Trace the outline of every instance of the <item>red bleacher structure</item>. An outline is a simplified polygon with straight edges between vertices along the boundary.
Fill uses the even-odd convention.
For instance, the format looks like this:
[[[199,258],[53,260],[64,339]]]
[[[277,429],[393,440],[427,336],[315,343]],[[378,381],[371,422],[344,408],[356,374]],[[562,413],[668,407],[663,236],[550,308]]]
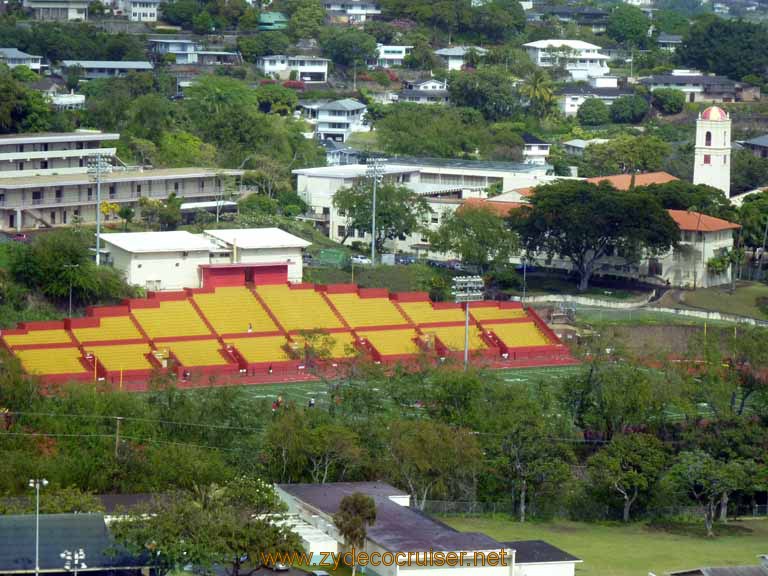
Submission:
[[[202,266],[203,288],[151,293],[144,299],[130,299],[117,306],[90,307],[84,317],[57,321],[24,323],[0,334],[0,343],[20,360],[25,371],[39,376],[44,384],[72,381],[99,381],[128,390],[146,390],[149,377],[155,371],[172,371],[183,386],[203,385],[215,376],[218,383],[259,383],[309,380],[319,371],[336,369],[360,355],[384,364],[427,360],[437,362],[463,357],[466,312],[461,304],[431,302],[425,292],[391,293],[384,289],[364,289],[352,284],[328,285],[288,284],[285,264]],[[575,362],[568,350],[535,312],[514,302],[483,301],[470,304],[470,349],[472,361],[497,368],[570,364]]]

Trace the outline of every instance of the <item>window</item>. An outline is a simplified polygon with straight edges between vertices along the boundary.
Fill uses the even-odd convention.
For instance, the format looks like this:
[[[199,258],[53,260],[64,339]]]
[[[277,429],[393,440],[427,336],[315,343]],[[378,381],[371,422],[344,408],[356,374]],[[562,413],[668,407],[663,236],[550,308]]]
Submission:
[[[109,197],[110,199],[114,199],[116,196],[116,188],[114,184],[109,186],[109,193],[108,191]]]
[[[40,169],[48,169],[48,161],[42,160],[41,159],[40,165]]]
[[[711,155],[707,154],[703,156],[703,162],[706,166],[707,165],[711,164]]]
[[[66,224],[67,222],[67,212],[65,209],[62,213],[62,223]]]
[[[87,190],[87,198],[89,201],[93,199],[93,189],[90,187],[88,187]]]
[[[55,224],[56,218],[56,213],[53,211],[51,211],[50,214],[50,224]]]
[[[19,171],[23,171],[24,169],[24,162],[18,162],[17,167]]]
[[[711,146],[712,144],[712,135],[710,131],[707,131],[705,135],[705,146]]]
[[[57,202],[61,202],[61,201],[63,197],[63,189],[61,188],[57,188],[55,191],[55,198]]]
[[[346,232],[346,227],[342,225],[339,225],[337,229],[337,236],[342,237],[344,237]]]

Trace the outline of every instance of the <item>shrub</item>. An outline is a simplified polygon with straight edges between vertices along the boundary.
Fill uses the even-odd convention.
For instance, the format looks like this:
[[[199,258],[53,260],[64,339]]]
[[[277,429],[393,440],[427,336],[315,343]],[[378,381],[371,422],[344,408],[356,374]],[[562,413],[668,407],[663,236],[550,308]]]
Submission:
[[[589,98],[579,108],[577,115],[580,124],[588,126],[593,126],[606,124],[610,122],[611,115],[608,106],[602,100],[595,98]]]
[[[662,114],[676,114],[681,112],[685,105],[685,94],[680,90],[669,88],[660,88],[652,92],[653,104]]]
[[[612,103],[610,110],[612,120],[617,123],[635,123],[639,122],[644,118],[648,111],[648,102],[640,96],[636,95],[629,95],[620,97]]]
[[[282,86],[286,88],[297,90],[305,90],[305,84],[303,81],[293,80],[288,80],[283,82]]]

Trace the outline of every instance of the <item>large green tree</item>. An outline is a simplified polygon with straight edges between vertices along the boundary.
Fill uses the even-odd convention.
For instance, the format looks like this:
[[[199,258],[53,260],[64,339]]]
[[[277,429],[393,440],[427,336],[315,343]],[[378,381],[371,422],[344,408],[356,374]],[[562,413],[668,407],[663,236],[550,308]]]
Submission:
[[[751,151],[745,150],[737,150],[732,153],[731,172],[731,190],[732,194],[738,194],[744,192],[753,190],[768,185],[768,159],[754,156]]]
[[[551,80],[548,74],[543,69],[537,68],[527,76],[520,88],[520,93],[527,101],[530,112],[538,118],[545,118],[554,112],[556,101]]]
[[[637,257],[642,253],[658,253],[667,251],[678,242],[679,231],[674,222],[658,201],[646,193],[629,191],[619,192],[605,183],[596,185],[583,181],[563,181],[537,188],[531,200],[531,209],[519,212],[518,229],[522,242],[529,252],[566,258],[579,276],[578,289],[582,291],[587,289],[591,277],[603,259],[611,251]]]
[[[608,124],[611,118],[609,106],[599,98],[589,98],[582,103],[577,112],[577,118],[580,124],[587,126],[596,126]]]
[[[335,63],[348,66],[363,64],[366,60],[374,58],[377,53],[376,40],[373,36],[355,28],[325,28],[320,37],[320,45],[325,55]]]
[[[438,230],[432,234],[430,240],[432,249],[444,252],[450,252],[459,256],[463,263],[476,267],[481,274],[485,274],[493,267],[502,268],[509,264],[510,257],[516,252],[518,243],[516,235],[508,227],[505,221],[492,207],[480,205],[465,205],[455,212],[445,216]]]
[[[647,37],[647,33],[650,26],[650,21],[645,13],[638,7],[627,4],[618,4],[611,12],[608,18],[608,22],[606,31],[609,36],[620,43],[633,46],[638,46]]]
[[[422,229],[423,221],[428,217],[430,210],[425,198],[402,186],[386,182],[377,186],[376,215],[376,236],[374,240],[380,254],[386,241],[409,235]],[[333,203],[335,208],[346,215],[347,220],[346,231],[342,243],[356,230],[367,232],[372,230],[373,202],[373,192],[371,183],[341,189],[335,193]]]
[[[629,522],[632,507],[640,496],[649,494],[665,469],[666,455],[663,444],[654,436],[646,434],[629,434],[614,437],[610,444],[591,457],[588,462],[589,478],[595,488],[599,488],[620,497],[623,503],[622,510],[622,518],[624,522]]]
[[[480,111],[487,120],[494,121],[506,119],[518,113],[521,109],[521,102],[511,76],[502,70],[494,68],[481,68],[476,70],[455,72],[451,73],[449,84],[449,91],[452,104],[458,107],[469,107]],[[535,97],[541,106],[541,100],[545,95],[546,83],[544,77],[538,77],[536,84],[537,93]]]
[[[765,232],[768,230],[768,191],[762,191],[762,192],[750,195],[745,198],[739,210],[739,221],[742,226],[742,239],[745,245],[753,247],[761,247],[768,237]]]
[[[589,145],[586,149],[579,165],[579,174],[585,177],[604,176],[622,173],[648,172],[661,170],[671,151],[670,145],[655,136],[638,136],[622,135],[605,143]]]

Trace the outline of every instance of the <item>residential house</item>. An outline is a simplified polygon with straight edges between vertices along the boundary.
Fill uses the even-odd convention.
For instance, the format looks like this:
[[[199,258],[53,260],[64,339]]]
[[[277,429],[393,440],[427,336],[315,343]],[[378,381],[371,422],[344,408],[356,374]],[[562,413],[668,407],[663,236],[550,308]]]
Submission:
[[[49,77],[45,77],[30,84],[29,87],[41,93],[46,100],[57,110],[80,110],[84,108],[85,100],[85,96],[81,94],[77,94],[73,91],[67,92],[66,88],[60,83],[55,81]]]
[[[82,74],[82,78],[87,80],[94,79],[124,76],[131,72],[138,72],[151,71],[153,67],[152,63],[147,61],[103,61],[81,60],[62,60],[61,65],[64,70],[71,68],[78,68]]]
[[[391,45],[377,44],[377,57],[367,63],[371,66],[382,68],[403,67],[405,59],[411,52],[414,46],[402,45]]]
[[[323,4],[331,23],[344,24],[359,24],[371,19],[381,14],[381,10],[378,4],[371,0],[325,0]]]
[[[590,78],[588,84],[567,84],[559,91],[558,98],[559,109],[566,116],[573,116],[577,114],[579,109],[584,102],[589,99],[599,99],[609,106],[619,97],[633,94],[634,93],[630,88],[619,87],[617,78],[612,76],[604,76],[602,77]]]
[[[541,22],[549,18],[556,18],[561,24],[575,23],[580,26],[590,29],[593,33],[598,34],[605,32],[609,15],[608,11],[600,8],[589,6],[572,6],[568,5],[558,6],[540,6],[526,15],[527,22]]]
[[[598,138],[594,138],[589,140],[579,139],[573,139],[562,143],[565,153],[575,156],[582,156],[587,147],[594,144],[603,144],[610,141],[609,139]]]
[[[280,55],[272,55],[258,58],[256,62],[256,68],[265,75],[287,81],[293,75],[295,79],[307,83],[323,83],[328,81],[328,69],[330,60],[313,56],[298,55],[294,56]]]
[[[765,134],[752,139],[738,142],[743,148],[751,151],[753,155],[759,158],[768,158],[768,134]]]
[[[651,91],[661,88],[673,88],[681,91],[686,95],[687,102],[722,102],[755,101],[760,99],[760,88],[746,83],[732,80],[722,76],[702,74],[700,71],[677,69],[668,74],[655,75],[640,79],[640,83],[644,85]]]
[[[101,175],[101,198],[113,203],[137,206],[141,196],[163,200],[172,192],[181,197],[214,201],[221,193],[227,176],[233,177],[237,184],[242,171],[201,168],[180,168],[152,170],[123,166],[116,157],[116,147],[104,144],[118,141],[119,134],[88,130],[81,130],[69,133],[8,134],[0,136],[0,231],[71,224],[75,221],[93,222],[96,216],[98,191],[88,165],[91,158],[99,156],[108,160],[109,166]]]
[[[562,67],[570,76],[572,81],[587,80],[608,75],[610,71],[607,65],[609,57],[601,52],[602,47],[579,40],[546,39],[527,43],[523,45],[532,61],[538,66],[544,68]]]
[[[335,166],[361,163],[362,157],[361,151],[357,149],[340,143],[333,140],[324,140],[320,142],[326,151],[326,166]]]
[[[373,499],[376,509],[376,522],[367,528],[366,540],[357,552],[365,553],[371,561],[366,570],[381,576],[425,576],[436,572],[445,576],[469,576],[481,573],[488,576],[533,576],[543,574],[558,576],[574,576],[576,566],[581,560],[543,541],[500,542],[478,532],[460,532],[412,508],[408,494],[382,482],[341,482],[321,484],[277,484],[277,493],[288,509],[287,526],[300,535],[304,551],[312,557],[312,562],[320,564],[322,552],[338,553],[346,550],[346,545],[333,520],[343,498],[360,492]],[[444,563],[445,558],[454,558],[453,566]],[[438,566],[438,558],[444,559]]]
[[[350,135],[355,132],[365,132],[370,131],[370,126],[364,122],[367,109],[365,105],[356,100],[347,98],[342,100],[330,101],[300,102],[299,105],[302,116],[315,127],[315,137],[319,140],[335,140],[339,142],[346,142]]]
[[[89,0],[23,0],[23,7],[32,13],[32,17],[36,20],[43,21],[87,21],[88,15]]]
[[[551,144],[527,132],[522,134],[522,138],[524,143],[523,156],[524,163],[542,166],[546,166],[550,151]]]
[[[160,2],[160,0],[128,0],[127,5],[127,13],[131,22],[157,22]]]
[[[665,32],[661,32],[658,36],[656,40],[658,47],[662,50],[669,52],[675,52],[682,44],[682,35],[669,34]]]
[[[449,94],[446,82],[442,80],[432,79],[416,82],[405,82],[405,88],[396,94],[394,100],[401,102],[409,102],[425,104],[447,104],[449,100]]]
[[[268,11],[259,13],[258,27],[258,31],[262,32],[269,31],[278,31],[287,30],[289,23],[289,18],[285,13],[279,12]]]
[[[482,57],[487,54],[487,50],[483,48],[474,46],[456,46],[458,47],[445,48],[437,50],[434,53],[441,58],[445,63],[449,71],[460,70],[465,67],[469,54],[473,52]]]
[[[42,57],[28,54],[15,48],[0,48],[0,63],[6,64],[10,68],[14,68],[18,66],[25,66],[31,70],[40,73],[41,67]]]
[[[654,0],[624,0],[625,3],[642,9],[651,9],[654,5]]]
[[[236,52],[209,50],[204,50],[201,45],[191,40],[185,39],[161,38],[150,38],[149,43],[150,52],[156,60],[170,56],[174,64],[181,65],[216,65],[239,64],[241,60],[240,54]]]

